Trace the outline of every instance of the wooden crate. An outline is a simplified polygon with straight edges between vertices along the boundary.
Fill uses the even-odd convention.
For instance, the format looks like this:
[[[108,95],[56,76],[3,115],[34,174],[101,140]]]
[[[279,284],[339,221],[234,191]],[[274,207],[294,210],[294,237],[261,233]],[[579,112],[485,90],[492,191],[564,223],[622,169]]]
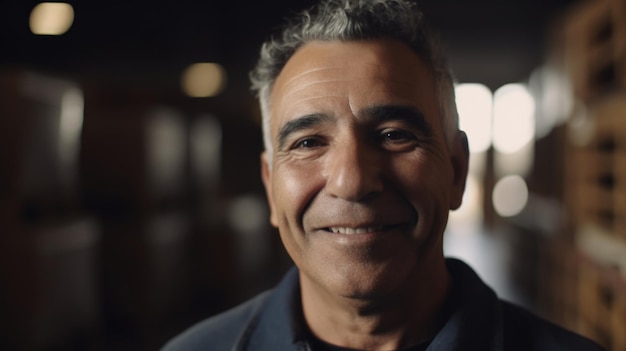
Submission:
[[[615,36],[614,41],[615,45],[614,49],[615,61],[617,64],[616,69],[616,73],[619,81],[620,87],[622,90],[626,89],[626,0],[614,0],[614,5],[612,14],[613,18],[613,22],[615,25]]]
[[[623,290],[622,293],[616,296],[616,300],[614,304],[614,310],[612,314],[612,325],[613,345],[613,349],[622,351],[626,350],[626,290]]]
[[[570,317],[574,317],[576,331],[595,340],[611,350],[626,350],[626,116],[626,0],[585,0],[572,7],[565,17],[562,28],[564,67],[572,86],[573,94],[582,107],[575,112],[584,114],[584,125],[574,130],[576,123],[570,123],[572,135],[585,137],[573,139],[565,147],[566,168],[564,202],[570,214],[568,224],[574,234],[576,248],[572,250],[575,261],[573,265],[575,274],[564,283],[577,293]]]
[[[590,102],[601,96],[606,92],[623,85],[624,79],[624,40],[626,36],[626,25],[624,25],[624,0],[595,0],[593,1],[582,1],[570,10],[566,16],[564,32],[567,69],[572,81],[575,96],[585,102]]]
[[[568,194],[565,203],[572,214],[572,225],[577,226],[592,223],[603,228],[614,235],[622,238],[626,238],[626,183],[626,124],[623,119],[626,114],[626,93],[615,93],[593,103],[588,109],[589,116],[593,121],[591,125],[592,135],[584,145],[569,145],[567,152],[567,171],[568,175],[565,179]]]
[[[188,154],[188,117],[177,109],[161,105],[157,93],[143,91],[134,87],[124,88],[92,83],[85,86],[85,121],[83,127],[81,162],[85,200],[90,210],[102,215],[116,218],[138,216],[149,217],[165,209],[178,208],[185,200]]]
[[[620,93],[606,98],[604,101],[595,108],[595,112],[598,122],[598,133],[602,136],[604,145],[609,145],[608,149],[605,153],[611,157],[611,171],[605,175],[611,180],[613,197],[612,202],[613,226],[612,230],[614,235],[626,241],[626,202],[624,197],[626,194],[626,124],[624,120],[626,113],[626,94]]]
[[[577,278],[575,283],[578,293],[577,320],[576,327],[577,331],[597,341],[612,350],[626,350],[624,333],[626,282],[626,126],[624,120],[626,113],[626,94],[616,93],[597,101],[589,107],[589,112],[594,121],[593,135],[585,145],[574,146],[570,145],[568,151],[568,171],[579,174],[566,178],[567,188],[574,194],[568,197],[568,206],[572,214],[572,224],[576,231],[577,250],[581,253],[582,258],[577,265]]]
[[[582,334],[600,343],[608,349],[620,351],[626,350],[625,336],[626,324],[626,276],[613,266],[597,262],[596,257],[591,257],[581,252],[578,270],[578,293],[579,311],[577,325],[577,330]]]
[[[24,70],[5,68],[0,70],[0,169],[0,208],[3,204],[14,208],[31,223],[55,215],[65,215],[78,209],[78,156],[80,149],[79,142],[82,118],[82,95],[77,84],[64,78]]]

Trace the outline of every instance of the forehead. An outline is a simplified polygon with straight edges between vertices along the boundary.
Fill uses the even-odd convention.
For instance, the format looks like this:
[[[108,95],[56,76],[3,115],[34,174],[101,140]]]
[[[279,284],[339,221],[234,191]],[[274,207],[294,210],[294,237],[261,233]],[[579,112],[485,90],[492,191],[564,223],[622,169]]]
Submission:
[[[341,108],[348,109],[356,116],[359,109],[365,109],[375,105],[393,104],[398,105],[411,105],[425,114],[439,114],[435,111],[428,110],[437,105],[433,79],[431,73],[419,56],[406,45],[397,40],[385,39],[364,41],[350,41],[310,42],[301,47],[288,61],[276,80],[270,98],[272,126],[302,114],[321,112],[332,114],[347,111],[336,111]]]

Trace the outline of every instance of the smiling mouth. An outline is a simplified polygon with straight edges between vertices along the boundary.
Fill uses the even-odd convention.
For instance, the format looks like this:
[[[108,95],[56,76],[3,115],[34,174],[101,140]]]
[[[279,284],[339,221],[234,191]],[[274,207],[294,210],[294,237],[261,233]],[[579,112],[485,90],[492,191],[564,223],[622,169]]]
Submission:
[[[382,231],[389,228],[389,226],[384,226],[380,226],[362,227],[357,228],[347,227],[331,227],[325,228],[326,231],[337,234],[344,234],[348,235],[359,234],[364,234],[378,232]]]

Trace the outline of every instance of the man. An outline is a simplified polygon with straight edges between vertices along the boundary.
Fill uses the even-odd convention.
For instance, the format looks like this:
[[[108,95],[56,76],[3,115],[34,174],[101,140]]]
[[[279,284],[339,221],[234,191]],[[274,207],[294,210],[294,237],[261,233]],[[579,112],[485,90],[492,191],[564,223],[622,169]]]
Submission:
[[[329,0],[294,19],[280,35],[264,44],[258,65],[252,75],[253,87],[258,93],[264,121],[265,151],[262,156],[262,175],[271,211],[271,223],[279,229],[283,243],[296,265],[277,287],[235,308],[199,324],[169,343],[165,350],[598,350],[596,345],[500,300],[463,262],[443,258],[442,237],[450,210],[460,207],[468,168],[468,148],[465,134],[459,130],[451,76],[440,53],[432,43],[417,9],[407,0]]]

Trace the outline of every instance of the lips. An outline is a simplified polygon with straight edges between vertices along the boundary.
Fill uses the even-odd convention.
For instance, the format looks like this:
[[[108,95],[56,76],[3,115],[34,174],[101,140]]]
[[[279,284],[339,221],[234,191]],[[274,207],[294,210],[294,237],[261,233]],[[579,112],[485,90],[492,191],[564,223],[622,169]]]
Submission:
[[[381,225],[382,226],[371,226],[352,228],[354,227],[331,227],[325,228],[327,231],[338,234],[344,234],[348,235],[359,234],[364,234],[382,231],[386,227]]]
[[[377,204],[349,203],[338,201],[326,201],[317,203],[307,208],[303,216],[303,227],[305,233],[329,234],[334,237],[376,237],[392,233],[410,231],[417,224],[419,215],[409,206],[404,204],[398,200],[379,197]]]

